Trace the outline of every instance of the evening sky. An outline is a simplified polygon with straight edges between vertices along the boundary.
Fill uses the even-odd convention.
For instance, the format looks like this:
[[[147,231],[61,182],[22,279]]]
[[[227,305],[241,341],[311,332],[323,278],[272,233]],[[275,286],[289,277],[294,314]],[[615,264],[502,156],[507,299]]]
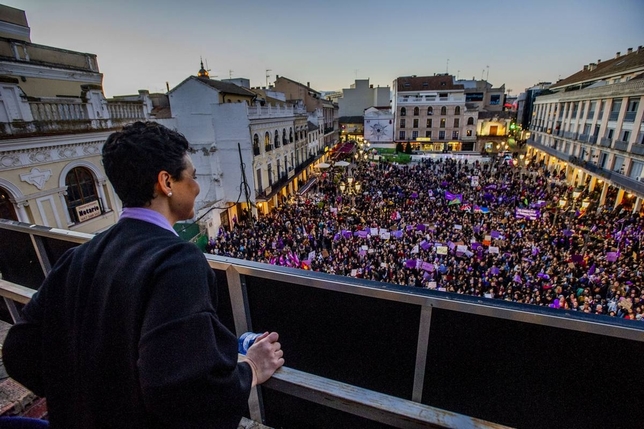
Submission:
[[[428,75],[448,72],[463,79],[486,78],[496,87],[505,84],[513,96],[542,81],[554,82],[581,69],[584,64],[613,58],[617,52],[644,45],[644,0],[462,0],[458,1],[418,0],[397,1],[367,0],[235,0],[3,0],[4,4],[26,11],[33,43],[96,54],[104,80],[104,89],[107,96],[134,94],[140,89],[165,93],[166,81],[171,88],[198,71],[200,56],[207,63],[211,76],[220,79],[241,77],[250,79],[252,86],[266,86],[266,69],[271,83],[279,75],[304,83],[319,91],[339,90],[350,86],[357,79],[369,79],[374,86],[390,86],[397,76]]]

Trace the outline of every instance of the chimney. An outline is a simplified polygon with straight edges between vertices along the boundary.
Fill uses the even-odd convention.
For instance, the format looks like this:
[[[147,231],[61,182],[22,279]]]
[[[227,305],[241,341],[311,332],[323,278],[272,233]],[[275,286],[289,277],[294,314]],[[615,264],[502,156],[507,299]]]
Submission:
[[[633,50],[632,48],[628,48],[627,50],[627,54],[631,54]]]
[[[588,65],[584,65],[583,67],[583,71],[587,71],[588,69]]]
[[[590,63],[588,66],[588,71],[592,71],[596,68],[597,64],[595,63]]]
[[[307,87],[310,88],[310,82],[307,82]]]
[[[276,79],[279,79],[279,75],[276,75]]]
[[[617,52],[615,58],[616,59],[620,57],[621,52]]]
[[[597,62],[597,64],[600,64],[601,63],[601,59],[598,59]]]

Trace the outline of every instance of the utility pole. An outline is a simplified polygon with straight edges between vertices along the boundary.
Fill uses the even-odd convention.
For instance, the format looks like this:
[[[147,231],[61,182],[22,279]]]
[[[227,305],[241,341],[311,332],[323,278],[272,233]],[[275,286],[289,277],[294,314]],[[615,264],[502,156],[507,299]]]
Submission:
[[[270,74],[269,72],[273,70],[270,69],[267,69],[265,70],[266,74],[266,88],[270,87],[269,86],[269,82]]]
[[[229,69],[229,79],[232,79],[232,76],[233,70]]]

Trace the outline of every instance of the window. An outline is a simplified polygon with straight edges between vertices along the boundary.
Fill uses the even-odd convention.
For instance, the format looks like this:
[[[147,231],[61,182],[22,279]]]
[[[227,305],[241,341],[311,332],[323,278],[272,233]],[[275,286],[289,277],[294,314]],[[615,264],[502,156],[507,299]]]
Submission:
[[[492,94],[490,98],[490,105],[499,105],[500,103],[500,95],[498,94]]]
[[[279,131],[277,130],[275,130],[274,137],[274,147],[276,148],[280,147],[279,136]]]
[[[263,191],[263,185],[262,181],[261,168],[260,168],[256,170],[256,175],[258,187],[257,189],[258,189],[260,193]]]
[[[459,131],[452,131],[452,139],[454,139],[454,140],[459,138]]]
[[[425,133],[425,137],[430,138],[432,137],[432,131],[430,130],[431,131],[426,131]]]
[[[431,107],[428,107],[427,114],[428,116],[433,115],[433,107],[429,106]]]
[[[4,189],[0,188],[0,218],[13,220],[18,221],[18,219],[13,205],[9,198],[10,196]]]
[[[414,110],[414,116],[418,116],[419,114],[419,107],[415,107]]]
[[[626,130],[625,129],[622,133],[622,137],[621,140],[625,142],[628,142],[630,137],[630,131]]]
[[[466,96],[466,102],[472,102],[479,101],[483,101],[483,93],[467,93]]]
[[[445,131],[443,130],[444,131],[439,131],[439,140],[445,140]]]
[[[611,110],[609,116],[609,121],[614,121],[618,119],[619,112],[621,108],[622,100],[618,99],[614,99],[612,105]]]
[[[614,129],[608,129],[607,136],[608,139],[612,139],[614,134]]]
[[[632,161],[631,164],[631,170],[629,174],[629,176],[633,179],[638,180],[640,179],[642,175],[642,171],[644,168],[644,163],[637,161]]]
[[[286,131],[287,130],[283,129],[282,134],[282,142],[284,145],[288,144],[288,140],[286,136]]]
[[[460,118],[456,118],[454,119],[454,123],[453,127],[458,128],[460,125]]]
[[[470,137],[471,135],[472,137],[472,130],[467,130],[466,132],[466,136]]]
[[[260,154],[259,139],[258,134],[254,134],[253,141],[253,148],[255,156]]]
[[[405,140],[406,138],[405,132],[404,130],[399,132],[399,139],[401,140]]]
[[[265,134],[265,150],[268,151],[272,150],[270,135],[267,131]]]
[[[419,119],[418,121],[418,119],[414,119],[413,122],[413,128],[418,128]]]
[[[444,106],[442,107],[441,108],[441,113],[439,114],[444,115],[448,114],[447,113],[447,110],[445,106]]]
[[[95,181],[93,176],[89,169],[82,167],[77,167],[68,172],[65,179],[65,184],[67,188],[67,194],[65,197],[70,217],[75,222],[83,222],[99,215],[103,212],[97,193]],[[89,206],[81,209],[80,206],[82,206],[96,201],[97,205]],[[75,209],[79,207],[79,211]]]
[[[416,140],[418,137],[418,131],[412,131],[412,139]]]
[[[623,173],[624,163],[624,157],[619,156],[615,156],[614,163],[612,171],[620,173]]]
[[[289,140],[292,144],[293,140],[293,130],[291,126],[289,129]]]
[[[445,128],[446,124],[446,119],[444,118],[443,117],[440,121],[440,128]]]
[[[405,128],[406,126],[406,122],[405,118],[401,118],[400,121],[400,126],[401,128]]]
[[[269,186],[272,186],[273,182],[273,175],[272,168],[272,164],[269,163],[267,167],[268,176]]]
[[[406,108],[404,107],[402,107],[400,111],[400,116],[406,116]]]
[[[456,115],[460,115],[461,111],[460,113],[460,106],[456,106],[455,109],[455,110],[454,114]]]
[[[432,126],[432,119],[430,118],[428,118],[426,122],[426,126],[427,128],[431,128]]]
[[[474,121],[473,117],[469,117],[467,123],[467,125],[474,125]]]

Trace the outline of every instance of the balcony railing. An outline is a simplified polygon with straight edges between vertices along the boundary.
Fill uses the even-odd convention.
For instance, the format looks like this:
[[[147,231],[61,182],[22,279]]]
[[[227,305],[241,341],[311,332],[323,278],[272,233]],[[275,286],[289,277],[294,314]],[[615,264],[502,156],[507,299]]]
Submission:
[[[79,101],[63,102],[29,102],[29,105],[34,121],[73,121],[86,120],[87,118],[86,104]]]
[[[279,332],[288,367],[283,368],[250,397],[250,418],[272,427],[308,427],[312,421],[333,423],[335,427],[381,428],[385,426],[407,428],[497,428],[501,425],[523,427],[527,416],[534,416],[534,392],[546,392],[551,403],[564,403],[584,392],[584,401],[576,401],[574,413],[542,413],[529,424],[535,428],[596,427],[596,403],[618,416],[623,427],[638,427],[642,417],[632,411],[632,389],[614,389],[608,396],[605,389],[589,389],[579,377],[579,361],[592,360],[594,386],[613,386],[615,361],[626,362],[644,354],[644,328],[640,322],[490,299],[472,297],[207,255],[207,259],[218,278],[220,321],[234,332],[275,330]],[[6,256],[0,293],[5,298],[12,315],[17,316],[16,303],[26,303],[44,275],[64,251],[92,238],[88,235],[2,220],[0,224],[0,252]],[[547,362],[557,362],[557,371],[544,371]],[[507,397],[513,397],[512,406],[507,406]],[[500,365],[495,371],[489,369],[494,363]]]
[[[608,120],[611,121],[615,121],[617,120],[619,116],[619,112],[610,112]]]
[[[596,144],[597,140],[598,137],[594,135],[591,135],[590,137],[589,135],[588,142],[592,144]]]
[[[629,143],[625,141],[615,140],[614,145],[613,143],[613,148],[620,151],[626,152],[628,149],[628,147]]]
[[[583,142],[588,142],[589,135],[587,134],[579,134],[577,140]]]
[[[142,102],[110,102],[107,104],[111,119],[124,120],[128,120],[144,119],[145,117],[143,106]]]
[[[612,144],[612,140],[611,138],[603,137],[602,139],[601,137],[600,144],[601,146],[610,148]]]
[[[644,144],[633,144],[631,148],[631,153],[640,155],[644,155]]]

